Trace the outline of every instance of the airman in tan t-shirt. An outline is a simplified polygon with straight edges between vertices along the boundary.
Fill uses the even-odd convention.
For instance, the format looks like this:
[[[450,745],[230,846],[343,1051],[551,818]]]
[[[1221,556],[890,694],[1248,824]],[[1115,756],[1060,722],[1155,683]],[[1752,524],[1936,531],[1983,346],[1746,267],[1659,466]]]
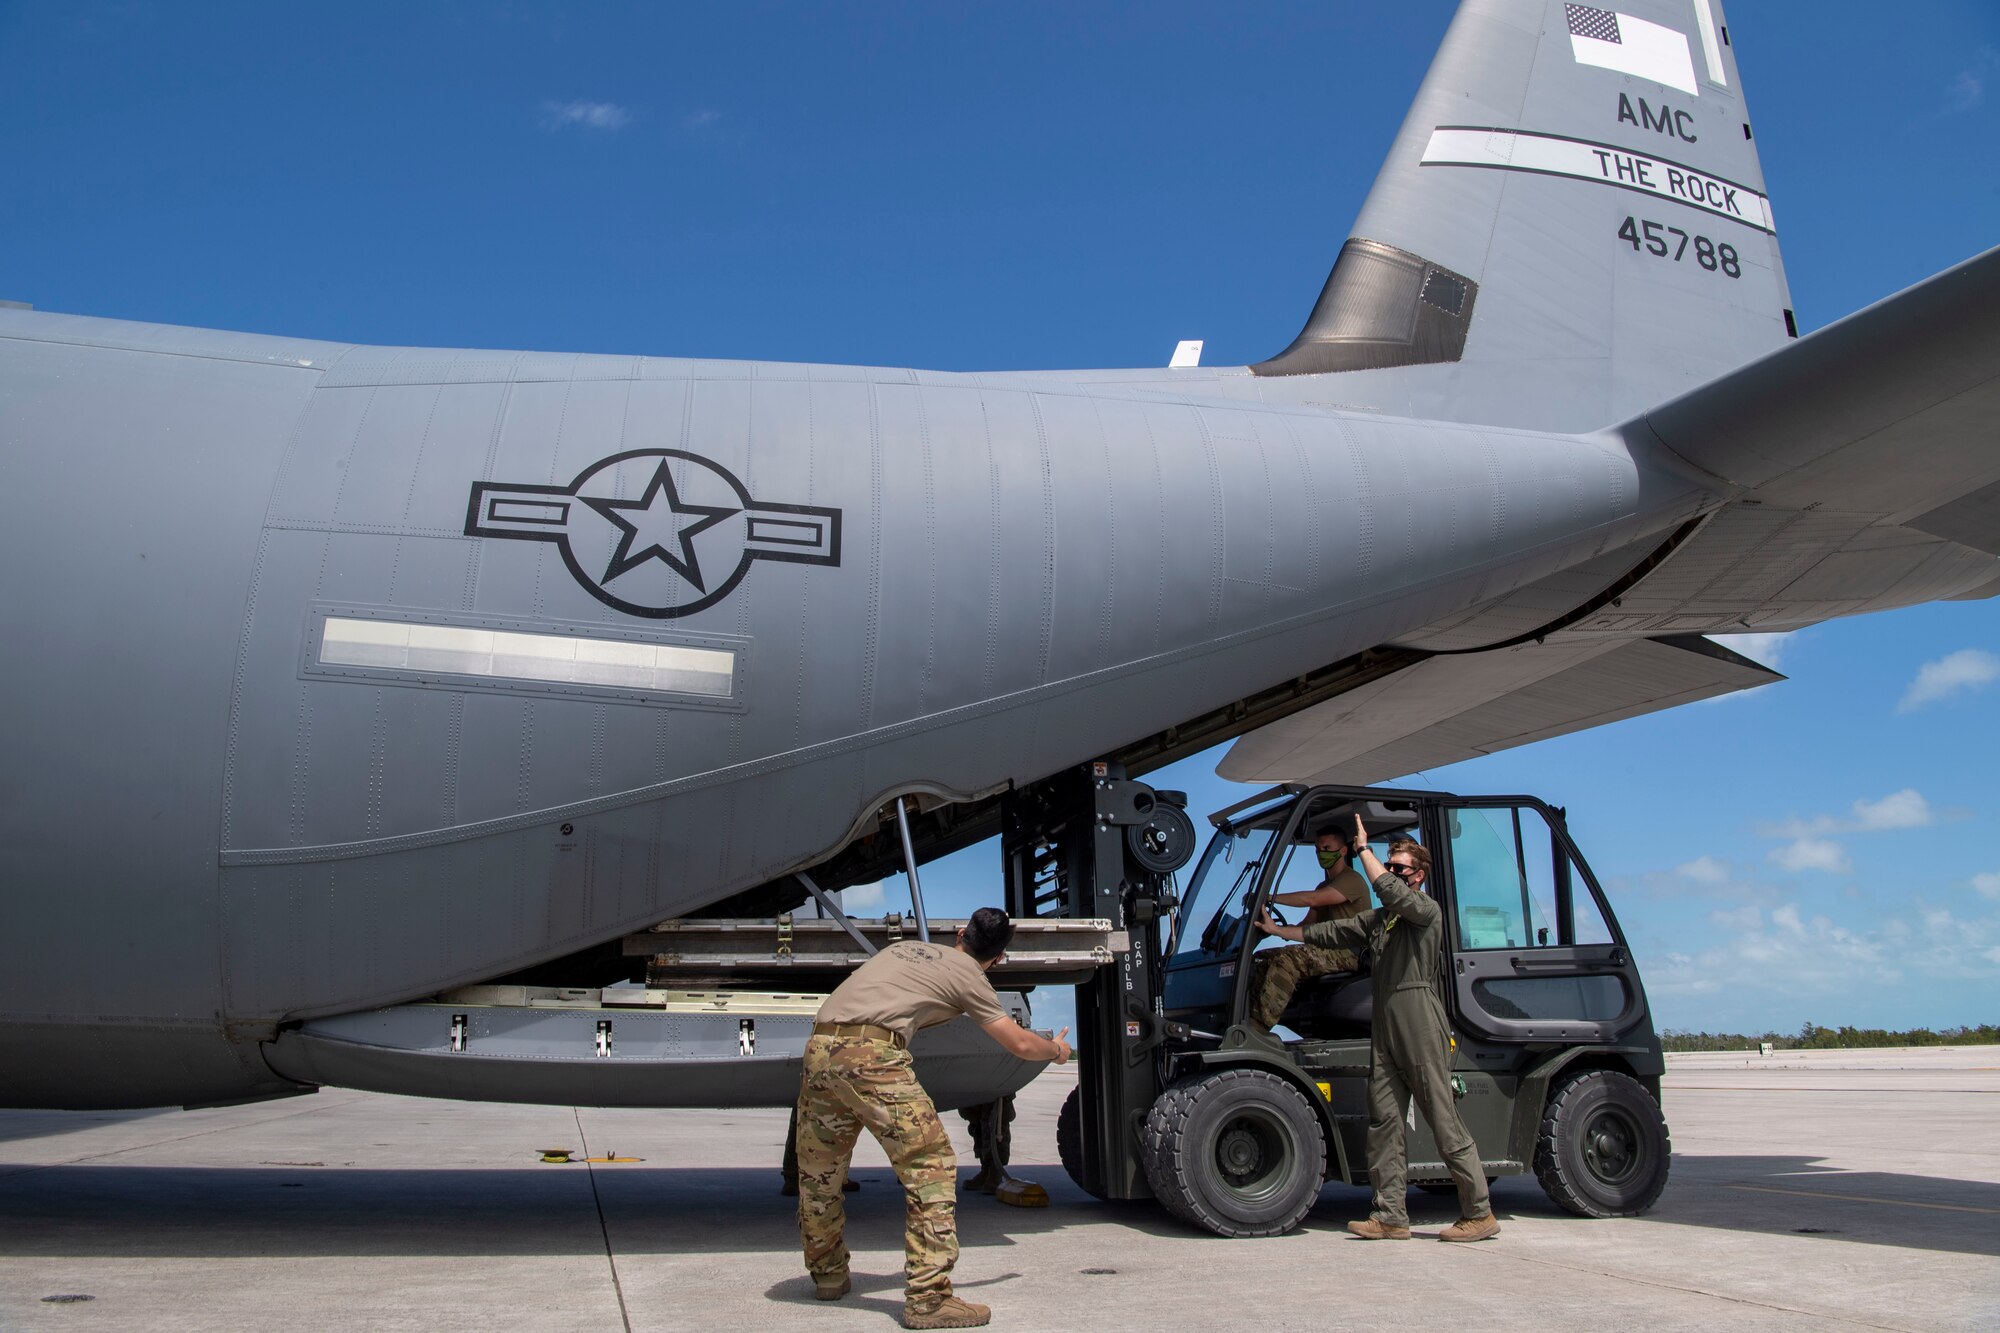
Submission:
[[[951,1293],[950,1273],[958,1253],[955,1224],[956,1158],[930,1098],[914,1076],[908,1045],[918,1030],[967,1014],[1002,1047],[1020,1059],[1066,1062],[1071,1052],[1061,1033],[1053,1042],[1015,1023],[1002,1009],[986,973],[1003,957],[1015,929],[1004,912],[984,907],[974,914],[953,945],[905,941],[889,946],[864,963],[822,1003],[805,1052],[796,1126],[800,1225],[805,1260],[819,1299],[836,1300],[851,1290],[844,1230],[843,1190],[854,1143],[864,1125],[879,1141],[906,1191],[906,1290],[903,1325],[915,1329],[975,1327],[988,1322],[988,1307],[962,1302]]]
[[[816,1015],[817,1024],[873,1024],[901,1035],[906,1046],[919,1029],[948,1022],[963,1012],[981,1026],[1007,1019],[984,968],[958,947],[907,941],[890,945],[871,958],[829,996]]]

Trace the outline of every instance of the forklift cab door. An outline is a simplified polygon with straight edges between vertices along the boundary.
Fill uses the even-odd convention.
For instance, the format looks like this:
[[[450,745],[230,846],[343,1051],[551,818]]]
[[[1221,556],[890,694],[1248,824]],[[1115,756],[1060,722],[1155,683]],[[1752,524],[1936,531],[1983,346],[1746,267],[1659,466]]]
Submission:
[[[1446,881],[1453,953],[1450,975],[1457,1018],[1463,1028],[1492,1039],[1511,1042],[1562,1041],[1616,1042],[1648,1019],[1639,974],[1602,892],[1568,838],[1561,813],[1530,797],[1449,798],[1435,813],[1444,856],[1433,853]]]

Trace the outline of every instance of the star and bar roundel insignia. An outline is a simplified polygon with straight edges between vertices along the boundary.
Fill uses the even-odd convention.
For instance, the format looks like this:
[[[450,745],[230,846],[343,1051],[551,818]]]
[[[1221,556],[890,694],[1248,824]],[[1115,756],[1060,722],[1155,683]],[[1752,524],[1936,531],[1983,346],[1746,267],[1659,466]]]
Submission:
[[[682,450],[652,449],[621,453],[591,464],[567,486],[474,482],[464,532],[470,536],[555,542],[575,580],[600,601],[633,616],[666,619],[693,614],[728,596],[757,559],[836,566],[840,563],[840,509],[755,501],[737,478],[716,462]]]

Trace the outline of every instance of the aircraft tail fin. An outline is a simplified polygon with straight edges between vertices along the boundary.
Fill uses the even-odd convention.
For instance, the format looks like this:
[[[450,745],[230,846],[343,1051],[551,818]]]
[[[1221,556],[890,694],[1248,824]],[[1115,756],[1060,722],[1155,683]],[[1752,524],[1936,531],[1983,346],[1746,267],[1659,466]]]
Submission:
[[[1767,352],[1796,334],[1772,217],[1720,0],[1606,0],[1614,9],[1544,0],[1464,0],[1303,332],[1282,353],[1252,368],[1259,376],[1354,375],[1367,379],[1366,400],[1420,415],[1549,429],[1587,429],[1619,421]]]

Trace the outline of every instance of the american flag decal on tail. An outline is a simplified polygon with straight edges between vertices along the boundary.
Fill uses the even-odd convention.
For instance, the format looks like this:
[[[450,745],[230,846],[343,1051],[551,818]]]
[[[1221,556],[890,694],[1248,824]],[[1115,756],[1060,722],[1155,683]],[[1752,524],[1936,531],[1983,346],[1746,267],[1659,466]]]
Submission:
[[[1588,38],[1620,45],[1619,17],[1615,12],[1582,5],[1570,4],[1565,6],[1568,29],[1572,36]]]
[[[1680,31],[1625,14],[1586,5],[1565,4],[1565,17],[1573,57],[1578,63],[1645,78],[1698,97],[1699,90],[1687,36]]]

